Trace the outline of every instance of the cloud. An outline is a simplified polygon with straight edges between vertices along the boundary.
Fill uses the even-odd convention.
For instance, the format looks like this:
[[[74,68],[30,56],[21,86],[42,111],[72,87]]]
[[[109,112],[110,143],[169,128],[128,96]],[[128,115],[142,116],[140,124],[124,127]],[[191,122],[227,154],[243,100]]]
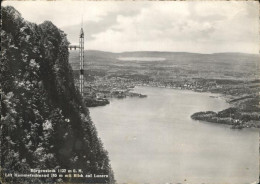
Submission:
[[[141,10],[139,9],[133,9],[129,8],[125,10],[118,7],[119,8],[115,8],[114,6],[114,10],[110,12],[106,12],[108,13],[105,15],[100,16],[99,21],[88,20],[84,21],[83,22],[83,27],[85,31],[86,39],[88,41],[95,39],[94,35],[98,33],[103,32],[109,29],[113,29],[115,31],[121,31],[120,29],[112,27],[117,24],[117,16],[120,15],[127,16],[131,16],[138,13]],[[65,31],[69,36],[69,39],[73,41],[72,42],[78,41],[78,34],[74,34],[79,32],[79,24],[76,24],[76,25],[61,27],[61,29]]]
[[[94,34],[95,42],[90,42],[88,46],[97,48],[99,44],[109,45],[109,49],[104,47],[103,50],[109,50],[118,51],[117,43],[120,43],[120,50],[164,50],[171,51],[212,52],[258,52],[258,17],[257,6],[253,7],[250,2],[177,2],[152,2],[149,7],[142,8],[138,14],[130,16],[120,15],[117,16],[117,24],[112,26],[107,30],[103,32]],[[249,12],[249,6],[251,9]]]
[[[33,21],[38,23],[47,19],[51,20],[68,34],[68,39],[73,43],[77,43],[81,19],[82,14],[84,18],[84,27],[86,38],[86,48],[118,52],[122,51],[145,50],[176,51],[183,51],[207,53],[214,52],[248,52],[257,53],[259,50],[258,20],[259,14],[258,10],[259,6],[258,2],[239,1],[241,2],[227,1],[134,1],[129,1],[125,2],[119,1],[72,1],[26,2],[25,1],[12,3],[14,7],[18,9],[26,19]]]
[[[108,3],[88,1],[32,1],[4,1],[2,6],[9,5],[14,6],[17,10],[21,12],[23,17],[27,20],[34,22],[39,23],[43,22],[45,20],[49,20],[59,27],[63,27],[68,26],[77,25],[81,23],[83,17],[85,21],[99,22],[100,20],[110,12],[117,10],[117,4],[113,3]]]

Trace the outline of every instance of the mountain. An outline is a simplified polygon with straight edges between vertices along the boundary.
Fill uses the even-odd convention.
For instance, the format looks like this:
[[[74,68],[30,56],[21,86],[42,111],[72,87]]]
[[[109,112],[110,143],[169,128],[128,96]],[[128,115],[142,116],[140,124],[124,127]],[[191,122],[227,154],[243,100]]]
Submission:
[[[219,53],[205,54],[199,53],[179,52],[172,52],[152,51],[133,51],[117,53],[103,51],[93,50],[85,50],[85,56],[91,59],[92,58],[97,58],[116,59],[122,57],[162,57],[167,59],[165,60],[184,59],[188,59],[188,61],[196,61],[196,58],[203,59],[205,59],[209,61],[214,61],[214,58],[219,59],[215,61],[219,61],[232,58],[232,60],[239,60],[250,61],[250,60],[255,62],[257,60],[258,62],[260,58],[260,54],[235,53]],[[77,57],[79,53],[73,50],[69,53],[71,53],[72,57]]]
[[[140,65],[148,67],[152,67],[156,66],[161,67],[173,67],[178,68],[184,72],[187,70],[193,70],[200,73],[210,72],[217,73],[221,74],[222,76],[226,76],[226,74],[243,73],[246,75],[251,75],[252,73],[256,73],[256,68],[259,69],[260,65],[260,54],[230,53],[225,53],[203,54],[196,53],[178,52],[170,52],[148,51],[130,52],[114,53],[101,51],[91,50],[85,50],[85,64],[95,68],[99,67],[103,67],[109,68],[117,66],[122,66],[121,68],[122,70],[123,65],[127,67],[135,65]],[[77,70],[78,66],[79,66],[78,61],[79,54],[73,50],[70,53],[70,62],[74,70]],[[144,69],[139,67],[133,70],[142,70]],[[120,60],[120,58],[127,58],[127,60]],[[144,60],[140,59],[143,57],[147,59]],[[155,60],[159,58],[164,60]]]
[[[96,129],[94,124],[91,120],[88,109],[86,108],[78,91],[75,86],[72,71],[68,61],[69,54],[68,49],[68,42],[65,33],[48,21],[38,25],[29,22],[23,19],[20,13],[11,6],[2,7],[1,52],[0,76],[1,102],[1,132],[0,136],[1,144],[1,183],[14,183],[18,184],[31,183],[51,183],[64,181],[77,182],[79,181],[84,183],[85,179],[72,178],[68,179],[21,177],[5,177],[4,173],[12,173],[16,172],[21,174],[30,173],[30,169],[81,169],[86,174],[98,174],[109,175],[105,182],[112,183],[114,182],[112,169],[110,165],[107,151],[104,149],[101,141],[98,137]]]

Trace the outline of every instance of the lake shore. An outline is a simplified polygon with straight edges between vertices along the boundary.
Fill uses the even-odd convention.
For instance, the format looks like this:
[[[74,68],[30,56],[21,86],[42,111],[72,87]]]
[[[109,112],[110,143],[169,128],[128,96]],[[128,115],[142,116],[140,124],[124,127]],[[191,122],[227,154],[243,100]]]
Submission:
[[[224,109],[218,112],[208,111],[197,112],[191,115],[191,119],[202,121],[206,121],[212,123],[216,123],[221,124],[230,125],[232,129],[253,128],[260,128],[260,114],[256,112],[258,108],[252,109],[254,110],[248,108],[252,107],[252,101],[245,101],[241,103],[243,104],[237,103],[248,98],[251,99],[258,101],[258,96],[254,96],[250,95],[244,96],[246,95],[236,97],[226,94],[221,93],[217,93],[221,96],[218,97],[224,98],[227,103],[232,107],[225,109]],[[146,86],[164,88],[172,89],[185,90],[191,90],[197,92],[209,92],[213,94],[217,94],[211,90],[208,91],[204,90],[191,89],[183,87],[175,87],[159,85],[139,85],[142,86]],[[240,107],[242,106],[243,108]]]
[[[218,112],[206,111],[201,112],[197,112],[191,115],[191,118],[195,120],[204,121],[214,123],[230,125],[232,129],[253,128],[260,128],[260,115],[258,111],[257,113],[258,108],[257,104],[258,96],[256,95],[250,95],[242,93],[236,96],[233,94],[228,94],[226,90],[217,90],[214,88],[205,87],[208,85],[201,86],[191,85],[184,83],[178,86],[174,85],[163,85],[160,83],[144,83],[138,82],[134,83],[129,81],[128,83],[124,83],[124,87],[119,83],[116,88],[105,88],[106,94],[102,94],[107,98],[102,98],[100,101],[96,100],[95,103],[91,103],[87,100],[86,103],[89,107],[102,106],[109,104],[109,98],[120,98],[120,99],[128,97],[140,97],[138,98],[148,97],[144,94],[142,94],[131,92],[134,87],[138,86],[164,88],[182,90],[188,90],[201,93],[206,92],[212,93],[214,98],[216,97],[215,94],[219,95],[218,97],[224,98],[227,103],[230,104],[230,108],[224,109]]]

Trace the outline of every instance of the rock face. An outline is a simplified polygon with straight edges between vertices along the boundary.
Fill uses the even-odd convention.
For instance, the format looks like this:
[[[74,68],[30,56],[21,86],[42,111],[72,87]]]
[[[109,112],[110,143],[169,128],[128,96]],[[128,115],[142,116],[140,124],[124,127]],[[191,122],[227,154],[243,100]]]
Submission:
[[[110,166],[107,152],[104,149],[100,140],[97,135],[95,127],[90,118],[88,109],[85,106],[74,84],[72,72],[71,68],[68,62],[68,42],[66,38],[66,34],[50,22],[46,21],[39,25],[25,21],[21,16],[13,7],[7,7],[2,7],[1,54],[0,74],[1,106],[1,181],[9,183],[40,183],[47,182],[52,183],[57,180],[53,178],[42,179],[40,178],[10,178],[4,177],[4,173],[10,173],[14,172],[23,173],[28,173],[32,168],[43,169],[82,169],[85,174],[109,174],[108,183],[114,183],[113,174]],[[66,178],[58,181],[66,181]]]

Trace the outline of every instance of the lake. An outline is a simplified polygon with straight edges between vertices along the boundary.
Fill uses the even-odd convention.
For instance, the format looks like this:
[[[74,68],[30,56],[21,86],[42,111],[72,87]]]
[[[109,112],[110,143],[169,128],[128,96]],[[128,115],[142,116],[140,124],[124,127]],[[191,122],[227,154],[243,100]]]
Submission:
[[[167,60],[165,58],[155,57],[121,57],[116,59],[119,59],[117,60],[126,61],[163,61]]]
[[[199,93],[191,91],[149,87],[136,87],[133,91],[148,95],[148,98],[138,98],[112,99],[110,104],[102,107],[90,108],[90,115],[97,128],[99,136],[104,144],[105,149],[108,151],[115,177],[118,183],[147,183],[151,184],[156,183],[190,183],[194,184],[209,183],[221,184],[225,183],[238,184],[251,183],[258,180],[259,172],[258,160],[259,154],[258,146],[259,134],[257,130],[250,129],[238,130],[230,129],[229,126],[197,121],[192,120],[189,116],[196,112],[211,110],[216,111],[223,110],[229,106],[224,99],[215,94],[207,93]]]

